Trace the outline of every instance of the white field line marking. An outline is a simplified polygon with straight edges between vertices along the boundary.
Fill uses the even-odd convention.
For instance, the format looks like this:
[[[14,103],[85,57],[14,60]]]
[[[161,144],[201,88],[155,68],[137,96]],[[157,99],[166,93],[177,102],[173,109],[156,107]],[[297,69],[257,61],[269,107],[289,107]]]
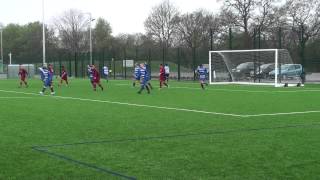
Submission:
[[[32,99],[32,97],[0,97],[0,99]]]
[[[307,92],[320,92],[320,89],[316,89],[308,88],[310,89],[293,90],[283,91],[285,90],[273,90],[269,91],[255,90],[250,90],[232,89],[218,89],[208,88],[205,90],[215,91],[232,92],[240,92],[257,93],[290,93]],[[200,90],[202,91],[201,87],[197,88],[189,87],[170,86],[169,85],[169,89],[183,89],[196,90]],[[130,86],[130,84],[116,84],[116,86]]]
[[[269,116],[275,116],[288,115],[292,115],[307,114],[316,113],[320,113],[320,111],[303,111],[301,112],[294,112],[280,113],[276,113],[264,114],[248,115],[244,115],[244,117],[254,117]]]
[[[290,90],[286,91],[280,90],[270,91],[254,90],[245,90],[237,89],[239,90],[233,89],[235,90],[229,89],[210,89],[212,88],[206,90],[214,91],[218,91],[233,92],[240,92],[257,93],[290,93],[307,92],[320,92],[320,90],[303,90],[305,89],[299,90]],[[199,87],[200,88],[183,87],[170,87],[168,88],[177,89],[182,89],[199,90],[203,90]]]
[[[307,114],[316,113],[320,113],[320,109],[319,111],[307,111],[295,112],[275,113],[255,114],[251,115],[239,114],[234,114],[224,113],[205,111],[198,110],[179,108],[167,107],[138,104],[120,102],[103,100],[99,100],[80,98],[69,97],[57,96],[53,96],[45,95],[48,97],[63,99],[74,100],[84,101],[93,102],[105,103],[123,105],[139,107],[153,108],[158,109],[173,110],[177,111],[192,112],[197,113],[208,114],[226,116],[239,117],[244,118],[253,117],[272,116],[290,115]],[[12,93],[29,95],[33,95],[40,96],[39,94],[33,93],[29,93],[13,91],[0,90],[0,92]]]
[[[53,98],[65,99],[74,100],[84,101],[93,102],[105,103],[114,104],[131,106],[140,107],[152,108],[159,109],[172,110],[179,111],[192,112],[196,113],[209,114],[225,116],[240,117],[246,117],[243,115],[235,114],[223,113],[206,111],[189,109],[181,108],[177,108],[160,106],[156,106],[139,104],[129,103],[113,101],[103,100],[99,100],[80,98],[69,97],[57,96],[50,96]],[[28,93],[13,91],[0,90],[0,92],[13,93],[19,94],[34,95],[40,96],[39,94],[33,93]]]

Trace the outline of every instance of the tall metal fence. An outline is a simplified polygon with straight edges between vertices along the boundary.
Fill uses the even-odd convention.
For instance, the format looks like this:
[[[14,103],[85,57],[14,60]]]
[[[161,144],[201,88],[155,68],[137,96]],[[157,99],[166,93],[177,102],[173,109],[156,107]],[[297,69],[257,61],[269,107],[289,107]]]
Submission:
[[[153,78],[158,77],[159,64],[168,64],[170,67],[172,79],[183,80],[195,80],[196,78],[194,71],[201,64],[208,64],[209,55],[208,50],[214,50],[237,49],[288,49],[290,53],[294,63],[303,64],[307,74],[320,73],[320,43],[314,43],[314,41],[310,41],[305,48],[305,54],[301,54],[300,47],[296,41],[299,40],[299,34],[288,27],[282,27],[280,28],[255,28],[247,35],[234,28],[230,28],[225,32],[218,36],[211,34],[211,37],[199,47],[195,48],[190,48],[182,46],[165,48],[158,46],[152,46],[148,47],[144,46],[111,48],[111,50],[96,52],[92,52],[92,63],[102,71],[102,67],[106,65],[111,70],[110,77],[116,79],[131,79],[133,72],[133,67],[128,67],[122,60],[132,60],[136,63],[146,62],[150,65]],[[52,51],[48,50],[47,55],[47,62],[53,64],[57,76],[61,73],[61,67],[64,66],[68,72],[70,77],[83,78],[87,77],[87,65],[90,64],[90,52],[72,53],[65,51]],[[12,64],[33,64],[37,67],[42,65],[42,60],[38,58],[19,56],[12,59]],[[6,66],[4,66],[5,71],[6,73]],[[5,62],[10,62],[5,59]]]

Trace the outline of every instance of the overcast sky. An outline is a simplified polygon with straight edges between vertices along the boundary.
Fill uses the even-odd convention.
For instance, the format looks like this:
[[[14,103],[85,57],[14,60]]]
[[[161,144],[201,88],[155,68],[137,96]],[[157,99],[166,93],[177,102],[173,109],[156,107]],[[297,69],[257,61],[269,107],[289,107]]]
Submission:
[[[162,2],[162,0],[45,0],[45,20],[47,24],[52,24],[53,17],[61,15],[65,11],[72,8],[80,10],[84,12],[91,12],[94,18],[101,17],[105,18],[111,25],[113,30],[113,34],[116,35],[120,33],[129,33],[144,32],[144,27],[143,23],[149,14],[152,8]],[[9,23],[25,24],[29,22],[38,21],[42,21],[42,0],[0,0],[0,23],[6,25]],[[216,0],[170,0],[182,13],[191,12],[198,9],[205,9],[214,12],[218,12],[221,6],[222,1],[217,2]]]

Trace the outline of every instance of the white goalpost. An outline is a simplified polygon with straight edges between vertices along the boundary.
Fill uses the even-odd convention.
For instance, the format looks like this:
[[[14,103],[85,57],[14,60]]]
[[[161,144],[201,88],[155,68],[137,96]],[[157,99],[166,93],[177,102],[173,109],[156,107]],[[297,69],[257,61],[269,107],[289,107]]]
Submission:
[[[258,85],[272,85],[276,87],[291,86],[303,86],[304,71],[302,65],[293,63],[292,59],[288,51],[284,49],[255,49],[251,50],[233,50],[213,51],[209,51],[209,84],[235,84]]]

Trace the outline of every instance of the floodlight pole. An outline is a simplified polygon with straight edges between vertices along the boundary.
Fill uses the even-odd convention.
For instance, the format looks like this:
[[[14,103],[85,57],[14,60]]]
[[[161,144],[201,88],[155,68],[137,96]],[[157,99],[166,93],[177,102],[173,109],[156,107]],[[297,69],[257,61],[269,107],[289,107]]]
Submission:
[[[92,53],[93,55],[93,51],[92,36],[92,21],[96,20],[92,18],[92,13],[88,12],[89,13],[84,13],[89,15],[89,27],[90,25],[89,30],[89,34],[90,38],[89,36],[90,40],[89,40],[90,42],[90,64],[94,63],[93,62],[93,57]]]
[[[4,30],[0,29],[0,42],[1,48],[0,46],[1,52],[1,59],[3,63],[3,31]]]
[[[89,27],[90,31],[90,63],[92,64],[93,63],[92,58],[92,25],[91,27],[92,20],[92,16],[90,12],[90,25],[89,23],[90,29]]]
[[[9,58],[9,63],[11,66],[12,62],[12,53],[11,52],[8,54]]]
[[[45,40],[46,42],[45,31],[45,17],[44,13],[45,15],[44,4],[44,0],[42,0],[42,29],[43,33],[42,31],[43,41],[43,66],[46,62],[46,45]]]

